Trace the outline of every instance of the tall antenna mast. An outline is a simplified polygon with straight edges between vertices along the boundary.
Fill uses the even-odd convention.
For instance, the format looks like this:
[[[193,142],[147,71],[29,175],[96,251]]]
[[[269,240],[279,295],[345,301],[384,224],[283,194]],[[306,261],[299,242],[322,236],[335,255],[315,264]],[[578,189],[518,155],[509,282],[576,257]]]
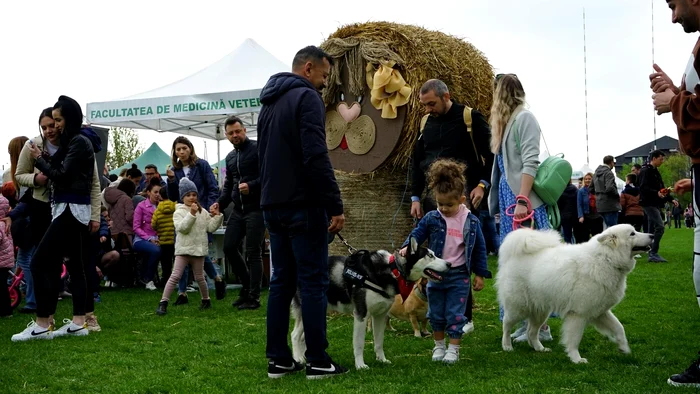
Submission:
[[[587,67],[586,44],[586,22],[585,6],[583,9],[583,21],[584,55],[584,75],[585,97],[585,116],[586,138],[586,164],[590,164],[589,151],[589,140],[588,119],[587,96]]]
[[[655,0],[651,0],[651,40],[652,44],[651,48],[652,54],[652,64],[655,64],[655,58],[654,47],[655,49],[654,40],[654,9],[653,5]],[[656,150],[657,148],[657,137],[656,116],[656,112],[652,107],[653,115],[653,130],[654,134],[653,149]]]

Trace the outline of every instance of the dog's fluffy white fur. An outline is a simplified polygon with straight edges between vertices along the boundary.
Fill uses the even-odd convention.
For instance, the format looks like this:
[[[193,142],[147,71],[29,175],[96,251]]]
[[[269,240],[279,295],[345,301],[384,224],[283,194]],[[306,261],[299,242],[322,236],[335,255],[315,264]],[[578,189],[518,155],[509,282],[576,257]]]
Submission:
[[[528,322],[528,342],[537,351],[551,351],[540,343],[538,332],[552,312],[556,312],[563,320],[561,341],[573,363],[586,363],[587,359],[581,358],[578,349],[585,327],[590,323],[600,332],[615,342],[622,353],[630,352],[623,326],[610,310],[624,298],[626,286],[626,278],[635,266],[634,255],[649,248],[653,239],[653,235],[636,232],[631,225],[621,224],[609,228],[586,243],[576,245],[564,244],[556,231],[537,231],[522,229],[514,231],[506,237],[499,250],[499,267],[496,280],[499,301],[504,310],[502,348],[506,351],[513,351],[510,334],[514,324],[526,318]]]

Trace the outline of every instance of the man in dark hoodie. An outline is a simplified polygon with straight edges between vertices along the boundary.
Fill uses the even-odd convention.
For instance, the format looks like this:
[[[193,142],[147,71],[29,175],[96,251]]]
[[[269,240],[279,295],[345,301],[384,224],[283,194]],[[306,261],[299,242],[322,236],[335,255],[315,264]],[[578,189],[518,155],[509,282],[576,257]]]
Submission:
[[[345,221],[340,193],[329,158],[325,137],[325,107],[319,91],[325,86],[333,59],[320,48],[310,46],[299,50],[293,61],[293,73],[279,73],[272,76],[261,92],[262,106],[258,122],[258,151],[260,164],[261,206],[270,237],[270,246],[272,269],[267,315],[267,340],[268,376],[274,379],[304,368],[295,362],[287,342],[291,301],[299,288],[306,346],[306,373],[309,380],[346,373],[346,369],[333,362],[327,352],[326,327],[327,291],[329,283],[328,260],[328,232],[335,233],[342,229]]]
[[[557,202],[561,217],[561,226],[565,241],[567,243],[573,244],[574,242],[573,231],[574,227],[578,222],[578,213],[577,198],[578,190],[570,180],[567,186],[560,197]]]
[[[649,231],[654,234],[654,242],[649,253],[648,262],[666,262],[666,260],[658,254],[660,243],[664,233],[664,222],[661,211],[666,202],[673,202],[674,206],[679,203],[672,198],[665,186],[658,169],[663,163],[665,159],[665,153],[660,150],[655,150],[650,155],[651,159],[650,163],[644,165],[640,173],[639,179],[640,195],[640,204],[643,208],[648,219]]]
[[[620,198],[615,180],[615,176],[612,171],[615,163],[613,156],[608,155],[604,157],[603,164],[596,169],[593,180],[596,198],[596,208],[603,218],[607,227],[615,226],[618,222],[618,213],[620,210]]]

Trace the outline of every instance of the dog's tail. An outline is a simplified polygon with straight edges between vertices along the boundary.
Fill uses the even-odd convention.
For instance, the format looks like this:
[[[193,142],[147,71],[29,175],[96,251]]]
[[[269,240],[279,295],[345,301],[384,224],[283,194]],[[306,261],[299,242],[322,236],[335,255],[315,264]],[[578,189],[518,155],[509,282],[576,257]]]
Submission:
[[[517,259],[518,255],[531,254],[550,248],[558,246],[562,243],[562,239],[558,232],[551,230],[543,231],[527,229],[518,229],[508,234],[505,238],[499,250],[499,264]]]

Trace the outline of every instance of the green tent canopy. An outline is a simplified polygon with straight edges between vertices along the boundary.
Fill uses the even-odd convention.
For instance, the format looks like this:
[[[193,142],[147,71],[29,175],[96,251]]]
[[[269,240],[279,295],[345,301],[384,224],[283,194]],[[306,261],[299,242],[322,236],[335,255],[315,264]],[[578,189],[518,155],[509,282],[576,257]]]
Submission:
[[[159,172],[163,177],[166,172],[167,166],[171,164],[171,157],[165,152],[154,142],[143,154],[136,159],[116,169],[110,171],[110,174],[114,174],[119,175],[122,169],[127,168],[131,168],[132,163],[135,163],[142,172],[145,170],[145,166],[149,164],[155,164]]]

